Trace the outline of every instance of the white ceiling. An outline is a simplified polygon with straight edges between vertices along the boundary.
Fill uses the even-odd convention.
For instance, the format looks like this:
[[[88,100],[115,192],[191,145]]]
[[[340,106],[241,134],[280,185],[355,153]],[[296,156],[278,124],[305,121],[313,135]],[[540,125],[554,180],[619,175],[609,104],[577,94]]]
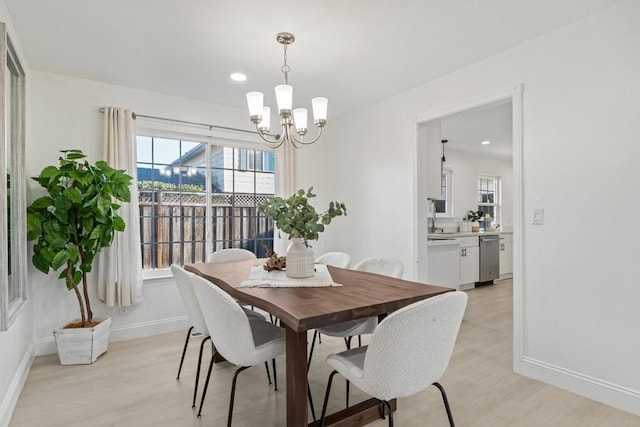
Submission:
[[[448,140],[445,150],[458,150],[486,156],[507,159],[512,158],[512,100],[507,99],[451,115],[441,119],[441,138]],[[486,140],[491,141],[490,145],[481,145],[480,143]]]
[[[308,106],[311,96],[329,97],[329,118],[378,101],[550,31],[617,3],[623,0],[353,0],[293,1],[237,0],[233,1],[185,0],[5,0],[19,39],[31,68],[134,88],[198,99],[224,105],[244,107],[246,91],[254,90],[265,91],[265,102],[274,106],[273,86],[281,82],[282,48],[275,40],[275,34],[282,31],[294,32],[297,41],[289,48],[290,82],[294,87],[294,106]],[[232,82],[228,75],[235,70],[247,73],[249,80],[243,83]]]

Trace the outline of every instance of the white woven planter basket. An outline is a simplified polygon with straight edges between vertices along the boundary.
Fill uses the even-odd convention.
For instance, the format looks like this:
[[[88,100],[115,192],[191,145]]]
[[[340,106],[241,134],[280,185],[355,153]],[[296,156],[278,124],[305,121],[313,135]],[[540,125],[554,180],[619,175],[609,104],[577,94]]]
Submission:
[[[93,319],[101,322],[97,325],[90,328],[74,328],[66,329],[56,328],[53,332],[60,362],[61,365],[90,364],[94,363],[100,355],[106,352],[109,340],[111,317],[104,319]],[[79,321],[77,318],[74,322]]]

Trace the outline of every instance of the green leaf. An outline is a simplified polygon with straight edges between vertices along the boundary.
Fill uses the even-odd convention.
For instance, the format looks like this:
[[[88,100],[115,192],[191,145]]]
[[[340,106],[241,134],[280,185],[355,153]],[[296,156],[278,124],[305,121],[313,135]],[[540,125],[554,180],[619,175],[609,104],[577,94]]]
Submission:
[[[87,156],[76,150],[70,150],[66,152],[66,159],[71,160],[75,160],[84,158]]]
[[[121,232],[125,230],[125,223],[122,217],[116,215],[113,219],[113,226],[114,230],[119,231]]]
[[[49,206],[53,205],[53,200],[52,198],[47,196],[43,196],[35,200],[31,203],[30,207],[37,209],[41,209],[46,208]]]
[[[37,238],[41,234],[42,228],[42,223],[40,218],[38,215],[31,213],[27,213],[27,230],[28,232],[27,236],[27,240],[33,240]]]
[[[82,196],[80,192],[77,188],[72,187],[68,187],[70,188],[65,189],[63,193],[65,197],[73,203],[80,204],[82,203]]]
[[[103,225],[97,225],[91,232],[89,239],[94,240],[99,239],[103,231]]]
[[[49,270],[49,263],[42,257],[38,254],[34,253],[32,257],[32,262],[35,267],[40,271],[46,274],[48,274]]]
[[[54,257],[51,263],[51,267],[55,270],[58,270],[62,265],[66,264],[69,258],[69,252],[65,249],[63,249],[58,252]]]
[[[61,171],[55,166],[46,166],[41,172],[39,176],[39,178],[49,178],[57,176],[61,174]]]

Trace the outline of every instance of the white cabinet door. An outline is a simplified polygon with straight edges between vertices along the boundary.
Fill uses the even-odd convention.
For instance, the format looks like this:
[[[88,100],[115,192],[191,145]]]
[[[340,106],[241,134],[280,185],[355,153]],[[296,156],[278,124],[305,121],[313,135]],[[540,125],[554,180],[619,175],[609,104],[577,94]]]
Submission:
[[[504,235],[500,241],[499,252],[499,271],[500,277],[510,277],[513,272],[513,248],[512,237],[509,233],[509,235]]]
[[[426,191],[426,197],[430,199],[443,199],[442,190],[441,150],[441,145],[440,125],[439,120],[435,120],[420,125],[418,132],[419,143],[418,148],[418,156],[419,166],[418,175],[419,182],[424,183]]]
[[[460,247],[460,283],[461,285],[478,282],[479,278],[479,246],[472,246],[470,247]]]

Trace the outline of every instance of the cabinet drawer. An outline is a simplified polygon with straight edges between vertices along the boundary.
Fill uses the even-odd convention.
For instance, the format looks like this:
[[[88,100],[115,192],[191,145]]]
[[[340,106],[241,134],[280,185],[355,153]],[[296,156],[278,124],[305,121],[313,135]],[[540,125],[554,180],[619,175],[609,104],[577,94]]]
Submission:
[[[459,247],[463,248],[464,247],[475,247],[479,246],[479,242],[478,237],[461,237],[456,239],[459,243]]]

